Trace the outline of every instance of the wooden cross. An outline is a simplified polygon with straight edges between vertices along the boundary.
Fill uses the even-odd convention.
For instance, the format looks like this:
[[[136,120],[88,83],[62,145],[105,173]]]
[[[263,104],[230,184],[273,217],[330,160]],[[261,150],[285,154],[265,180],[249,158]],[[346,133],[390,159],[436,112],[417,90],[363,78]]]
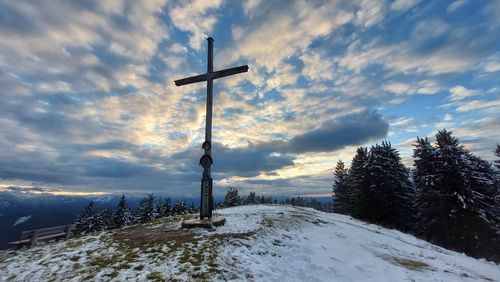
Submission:
[[[204,153],[200,160],[200,164],[203,168],[202,181],[201,179],[200,219],[206,218],[211,219],[212,217],[213,202],[212,191],[212,182],[210,166],[213,162],[211,155],[212,120],[213,90],[213,80],[219,78],[249,71],[247,65],[227,69],[213,72],[213,38],[210,37],[207,39],[208,46],[207,73],[182,79],[176,80],[174,85],[179,86],[205,81],[207,82],[207,93],[206,116],[205,140],[202,146]]]

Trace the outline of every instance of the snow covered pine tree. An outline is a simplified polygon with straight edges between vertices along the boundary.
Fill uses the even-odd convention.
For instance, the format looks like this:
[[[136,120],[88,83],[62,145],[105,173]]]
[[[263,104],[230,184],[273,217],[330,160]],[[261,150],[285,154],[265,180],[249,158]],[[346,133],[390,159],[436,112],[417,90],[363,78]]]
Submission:
[[[427,137],[423,138],[418,137],[413,151],[414,167],[412,174],[417,192],[417,228],[416,233],[430,239],[427,233],[431,234],[438,231],[440,227],[439,222],[443,220],[438,218],[438,215],[447,214],[445,209],[440,203],[443,197],[441,196],[439,187],[437,187],[439,176],[436,174],[438,163],[437,151],[430,143]]]
[[[108,209],[104,209],[96,213],[95,220],[95,229],[96,231],[100,231],[107,230],[113,228],[113,212]]]
[[[345,214],[349,214],[352,209],[350,206],[349,196],[349,192],[348,187],[346,182],[348,174],[348,170],[345,167],[344,163],[340,159],[337,163],[334,173],[334,177],[333,192],[334,196],[333,203],[333,211],[336,213]]]
[[[407,231],[412,227],[415,221],[414,216],[414,204],[416,197],[415,189],[409,178],[409,170],[402,163],[398,152],[393,148],[389,142],[385,141],[380,144],[373,145],[368,155],[368,161],[365,170],[368,175],[367,182],[367,186],[362,192],[363,213],[361,217],[366,220],[397,228],[402,230]]]
[[[349,214],[355,217],[360,218],[362,214],[366,212],[364,208],[364,204],[365,200],[362,196],[362,191],[368,190],[367,181],[368,175],[365,169],[367,165],[368,161],[368,154],[367,149],[363,147],[359,147],[356,152],[356,154],[352,160],[350,169],[349,169],[346,181],[347,189],[347,196],[349,204],[348,207],[348,214]]]
[[[180,215],[187,214],[188,212],[188,207],[185,201],[183,202],[177,201],[179,202],[176,202],[173,208],[173,215]]]
[[[170,197],[161,199],[159,199],[158,202],[156,209],[157,216],[160,217],[164,217],[172,215],[172,210],[171,201]]]
[[[131,223],[132,219],[132,216],[130,211],[127,205],[125,196],[123,195],[122,195],[117,205],[117,207],[113,215],[113,224],[115,228],[121,228],[127,226]]]
[[[256,194],[255,192],[250,192],[245,201],[245,204],[250,205],[255,204],[257,203]]]
[[[443,130],[438,132],[436,136],[437,141],[435,149],[430,148],[427,140],[423,139],[418,140],[414,153],[416,157],[415,168],[415,180],[420,192],[419,207],[420,223],[427,240],[438,244],[446,248],[454,249],[475,257],[484,257],[498,261],[500,253],[498,224],[499,220],[498,208],[495,204],[494,197],[497,193],[498,187],[491,167],[488,163],[473,155],[459,144],[459,140],[452,136],[452,132]]]
[[[140,222],[141,223],[147,222],[155,218],[156,218],[156,212],[154,206],[154,195],[150,193],[146,197],[141,200],[139,208],[137,214],[136,221]]]
[[[90,201],[89,205],[85,207],[82,211],[78,216],[75,222],[76,228],[75,226],[75,231],[79,234],[86,234],[91,232],[95,230],[96,226],[95,210],[94,208],[93,201]]]
[[[229,207],[238,206],[241,202],[241,200],[237,189],[231,188],[230,188],[228,192],[226,194],[224,200],[224,206]]]
[[[498,143],[496,146],[495,152],[495,156],[499,159],[495,160],[495,164],[496,168],[500,170],[500,145]]]

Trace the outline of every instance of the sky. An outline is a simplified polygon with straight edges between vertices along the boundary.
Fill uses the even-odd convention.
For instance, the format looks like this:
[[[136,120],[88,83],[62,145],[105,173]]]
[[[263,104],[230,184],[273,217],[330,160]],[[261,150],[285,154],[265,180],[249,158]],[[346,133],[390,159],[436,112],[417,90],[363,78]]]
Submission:
[[[324,194],[331,192],[334,165],[341,159],[349,164],[358,146],[370,146],[387,139],[399,150],[405,164],[412,166],[412,145],[418,137],[432,136],[441,129],[451,130],[471,152],[489,160],[494,158],[493,151],[500,137],[500,1],[472,0],[444,1],[402,0],[263,1],[202,0],[186,1],[14,1],[0,0],[0,187],[12,186],[61,193],[150,193],[198,197],[202,168],[198,165],[204,139],[206,82],[176,87],[173,80],[206,72],[207,37],[214,37],[214,70],[248,64],[249,72],[219,79],[214,82],[213,173],[215,194],[224,194],[228,187],[270,195]]]

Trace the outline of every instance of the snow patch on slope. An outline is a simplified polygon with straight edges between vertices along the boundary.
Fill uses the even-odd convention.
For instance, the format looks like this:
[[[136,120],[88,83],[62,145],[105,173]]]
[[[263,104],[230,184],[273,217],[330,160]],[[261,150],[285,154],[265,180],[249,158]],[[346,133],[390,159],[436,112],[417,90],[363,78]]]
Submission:
[[[32,216],[33,215],[29,215],[27,216],[23,216],[18,218],[14,224],[11,226],[16,226],[25,222],[31,218]]]

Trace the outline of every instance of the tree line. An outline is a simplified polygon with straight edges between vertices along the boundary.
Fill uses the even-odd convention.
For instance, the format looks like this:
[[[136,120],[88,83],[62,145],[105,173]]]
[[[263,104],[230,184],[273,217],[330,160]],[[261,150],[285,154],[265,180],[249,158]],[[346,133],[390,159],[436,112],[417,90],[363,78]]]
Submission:
[[[363,147],[358,148],[348,170],[340,159],[335,167],[333,189],[334,195],[333,212],[349,215],[358,219],[411,233],[428,241],[449,249],[455,250],[477,258],[483,257],[500,262],[500,159],[494,162],[495,170],[491,164],[468,151],[450,131],[442,130],[436,134],[436,142],[433,146],[427,138],[417,138],[413,152],[414,168],[411,170],[404,166],[398,151],[393,148],[390,143],[385,141],[368,149]],[[496,157],[500,158],[500,145],[495,150]]]
[[[138,208],[134,210],[129,207],[125,195],[121,196],[115,209],[107,209],[97,210],[92,201],[85,207],[77,217],[75,224],[75,231],[79,234],[86,234],[94,232],[126,227],[130,225],[148,222],[158,218],[179,215],[196,213],[200,210],[192,203],[188,206],[186,201],[177,201],[174,205],[169,197],[156,199],[155,194],[149,194],[141,200]],[[271,197],[259,196],[254,192],[250,192],[246,198],[240,197],[238,189],[230,188],[221,202],[214,201],[215,208],[222,208],[242,205],[261,204],[268,204],[277,203],[277,200]]]
[[[314,198],[308,199],[301,197],[291,197],[284,200],[279,201],[271,196],[259,196],[254,192],[250,192],[246,198],[239,196],[238,190],[234,188],[230,188],[226,194],[223,201],[217,204],[216,206],[221,208],[228,207],[238,206],[242,205],[263,204],[274,204],[289,205],[307,207],[313,208],[320,211],[329,212],[333,212],[332,203],[330,202],[324,203]]]
[[[96,210],[92,201],[82,211],[77,217],[75,224],[76,233],[85,234],[97,231],[102,231],[116,228],[120,228],[139,223],[145,223],[157,218],[186,214],[198,212],[198,208],[192,204],[188,206],[186,201],[177,201],[174,205],[169,197],[156,199],[154,194],[149,194],[141,200],[138,209],[134,210],[129,207],[125,195],[121,195],[119,202],[114,210],[106,209],[100,210]]]

